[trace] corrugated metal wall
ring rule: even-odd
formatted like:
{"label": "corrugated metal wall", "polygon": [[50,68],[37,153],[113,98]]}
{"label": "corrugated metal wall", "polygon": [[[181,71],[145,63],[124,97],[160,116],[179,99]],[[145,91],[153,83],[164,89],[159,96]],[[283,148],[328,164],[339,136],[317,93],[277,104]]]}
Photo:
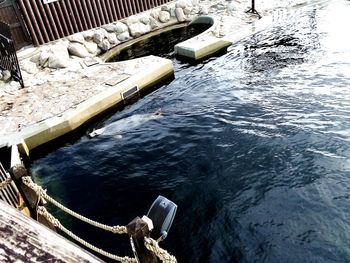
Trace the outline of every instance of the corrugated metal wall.
{"label": "corrugated metal wall", "polygon": [[[83,31],[116,21],[134,14],[136,14],[171,1],[172,0],[58,0],[54,1],[36,0],[18,0],[20,6],[27,26],[34,44],[38,45],[79,32]],[[43,2],[51,2],[46,4]]]}
{"label": "corrugated metal wall", "polygon": [[29,35],[26,30],[24,23],[15,0],[0,0],[0,20],[10,25],[11,29],[12,38],[14,42],[16,49],[18,49],[31,43],[31,41]]}

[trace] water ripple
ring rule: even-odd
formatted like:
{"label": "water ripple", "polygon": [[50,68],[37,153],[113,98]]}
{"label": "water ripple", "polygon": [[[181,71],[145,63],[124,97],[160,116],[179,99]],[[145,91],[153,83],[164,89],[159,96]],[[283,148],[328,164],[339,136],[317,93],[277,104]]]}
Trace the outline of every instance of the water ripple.
{"label": "water ripple", "polygon": [[[320,8],[297,13],[265,31],[243,40],[230,48],[227,54],[193,66],[175,60],[176,79],[123,111],[99,123],[98,127],[138,113],[151,113],[161,108],[163,117],[126,132],[121,139],[112,137],[82,138],[73,144],[69,144],[33,163],[32,174],[55,196],[72,208],[114,224],[126,224],[137,215],[143,215],[156,196],[162,193],[180,206],[174,224],[164,245],[182,262],[350,262],[349,192],[350,188],[350,56],[350,31],[343,28],[349,21],[350,1],[332,1]],[[119,241],[117,249],[113,238],[95,233],[57,213],[87,239],[94,240],[94,244],[119,254],[127,254],[130,250],[129,245]]]}

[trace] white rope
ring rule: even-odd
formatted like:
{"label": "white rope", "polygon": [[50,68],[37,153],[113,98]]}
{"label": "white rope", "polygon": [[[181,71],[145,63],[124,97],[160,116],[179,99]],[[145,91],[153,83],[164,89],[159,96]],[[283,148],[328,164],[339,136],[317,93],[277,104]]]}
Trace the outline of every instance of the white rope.
{"label": "white rope", "polygon": [[109,231],[115,234],[126,234],[128,229],[124,226],[109,226],[90,219],[79,214],[66,207],[48,195],[44,189],[40,186],[34,183],[30,177],[28,176],[27,176],[22,178],[23,183],[35,191],[38,195],[38,196],[51,203],[63,211],[80,220],[91,225],[104,230]]}
{"label": "white rope", "polygon": [[177,263],[177,261],[175,257],[167,252],[167,251],[159,247],[159,246],[158,242],[151,238],[149,238],[145,237],[145,243],[144,243],[147,249],[155,254],[162,262],[167,263]]}
{"label": "white rope", "polygon": [[11,185],[12,179],[13,178],[9,177],[7,178],[3,181],[0,183],[0,190],[2,190],[8,186],[10,183]]}
{"label": "white rope", "polygon": [[114,260],[119,261],[123,263],[136,263],[136,260],[127,256],[123,257],[118,256],[105,251],[91,244],[79,237],[69,230],[62,225],[58,219],[57,219],[51,214],[47,211],[45,207],[41,206],[38,209],[38,213],[45,217],[48,221],[72,238],[86,247],[104,256]]}
{"label": "white rope", "polygon": [[[47,194],[45,190],[40,186],[34,183],[30,177],[28,176],[22,178],[23,183],[30,188],[36,192],[39,197],[51,203],[63,211],[80,220],[91,225],[116,234],[123,234],[127,233],[127,228],[124,226],[109,226],[90,219],[83,216],[75,212],[61,204]],[[96,252],[109,258],[117,260],[122,262],[129,263],[133,263],[137,260],[127,257],[120,257],[112,254],[96,247],[77,236],[72,232],[64,227],[59,221],[59,220],[52,216],[43,206],[38,208],[38,212],[44,216],[56,227],[78,242]],[[155,254],[162,262],[169,263],[177,263],[176,258],[170,254],[165,250],[159,247],[158,242],[150,238],[145,237],[145,244],[146,248]]]}

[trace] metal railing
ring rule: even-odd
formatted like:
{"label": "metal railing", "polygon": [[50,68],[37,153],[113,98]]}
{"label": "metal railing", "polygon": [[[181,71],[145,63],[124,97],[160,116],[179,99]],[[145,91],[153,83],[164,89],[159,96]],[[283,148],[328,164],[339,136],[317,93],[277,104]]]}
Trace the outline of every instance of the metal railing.
{"label": "metal railing", "polygon": [[9,25],[1,21],[0,22],[0,67],[2,70],[6,70],[10,71],[13,79],[19,82],[20,82],[22,89],[24,86],[24,84],[21,72],[19,65],[15,48],[13,40],[12,41],[11,29]]}
{"label": "metal railing", "polygon": [[[16,208],[16,207],[18,203],[18,191],[16,186],[13,181],[8,182],[10,183],[6,183],[6,187],[5,185],[1,190],[0,188],[0,200],[4,201],[5,202],[11,206]],[[0,164],[0,184],[6,182],[6,181],[11,179],[10,175],[6,172],[1,163]]]}

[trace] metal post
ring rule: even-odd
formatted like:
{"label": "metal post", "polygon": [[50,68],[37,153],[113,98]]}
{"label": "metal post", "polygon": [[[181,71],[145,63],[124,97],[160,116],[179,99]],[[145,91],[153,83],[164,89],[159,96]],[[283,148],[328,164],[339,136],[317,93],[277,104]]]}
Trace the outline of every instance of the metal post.
{"label": "metal post", "polygon": [[251,4],[251,8],[247,11],[245,12],[247,13],[251,13],[257,15],[260,20],[261,16],[260,14],[259,14],[255,8],[255,0],[252,0]]}
{"label": "metal post", "polygon": [[158,263],[157,258],[155,254],[147,249],[144,244],[144,237],[150,237],[150,232],[147,223],[138,217],[137,217],[127,225],[128,233],[130,237],[132,247],[138,262],[143,263]]}
{"label": "metal post", "polygon": [[15,183],[24,201],[30,212],[31,217],[49,228],[54,230],[55,228],[50,221],[49,221],[44,217],[37,213],[37,209],[39,205],[43,205],[41,198],[38,195],[35,191],[24,184],[22,180],[23,177],[28,176],[28,173],[25,167],[21,164],[20,164],[10,168],[8,171],[11,176],[12,179]]}

